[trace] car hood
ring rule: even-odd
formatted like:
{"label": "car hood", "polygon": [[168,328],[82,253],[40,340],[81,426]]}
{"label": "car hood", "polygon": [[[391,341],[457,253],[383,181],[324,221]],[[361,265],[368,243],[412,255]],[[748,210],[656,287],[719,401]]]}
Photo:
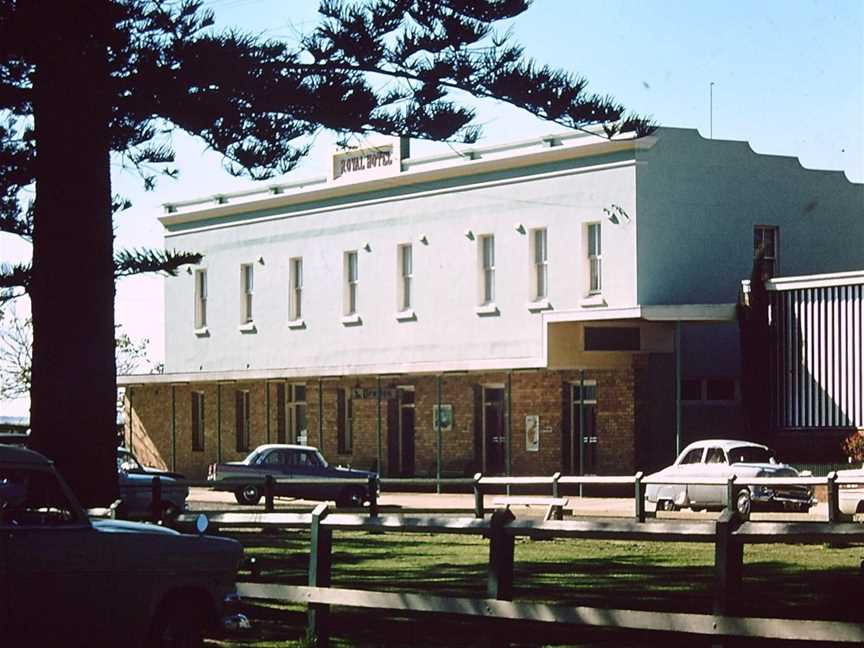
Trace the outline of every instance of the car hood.
{"label": "car hood", "polygon": [[360,478],[367,479],[376,475],[374,472],[359,470],[338,466],[331,466],[331,469],[340,473],[338,476],[348,478]]}
{"label": "car hood", "polygon": [[150,476],[155,476],[166,477],[177,480],[181,480],[185,479],[185,476],[179,473],[143,466],[143,473],[132,473],[135,474],[142,474]]}
{"label": "car hood", "polygon": [[103,520],[91,520],[92,525],[97,531],[108,533],[131,533],[142,534],[165,535],[182,535],[175,530],[158,525],[110,519]]}
{"label": "car hood", "polygon": [[783,464],[759,463],[738,463],[730,465],[732,469],[740,468],[749,469],[755,472],[761,472],[763,476],[780,477],[795,477],[799,475],[798,471],[791,466]]}
{"label": "car hood", "polygon": [[163,486],[169,486],[174,484],[175,480],[172,476],[161,474],[127,473],[119,473],[121,483],[145,484],[150,486],[155,476],[159,476]]}

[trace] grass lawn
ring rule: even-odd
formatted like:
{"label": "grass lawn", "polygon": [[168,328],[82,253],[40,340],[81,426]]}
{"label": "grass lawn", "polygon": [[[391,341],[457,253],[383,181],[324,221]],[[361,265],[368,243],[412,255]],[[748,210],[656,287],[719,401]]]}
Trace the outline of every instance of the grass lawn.
{"label": "grass lawn", "polygon": [[[712,603],[714,544],[579,540],[517,541],[515,550],[514,599],[599,607],[710,613]],[[456,596],[485,597],[488,542],[470,535],[334,533],[333,552],[333,586],[386,591],[407,591]],[[864,556],[864,547],[832,547],[821,545],[747,545],[741,606],[748,616],[813,618],[864,621],[861,599],[864,584],[858,568]],[[483,623],[428,616],[382,618],[381,614],[365,610],[335,609],[334,644],[355,646],[454,645],[488,645],[491,634],[502,631],[514,645],[651,645],[659,635],[588,630],[579,632],[505,625],[487,626]],[[239,533],[235,535],[245,545],[247,557],[255,557],[261,573],[254,579],[248,571],[240,573],[240,580],[306,585],[309,544],[308,532],[291,532],[276,534]],[[232,648],[301,645],[306,623],[304,607],[255,603],[249,610],[255,629],[249,637],[212,643]],[[694,638],[664,636],[663,645],[694,645]]]}

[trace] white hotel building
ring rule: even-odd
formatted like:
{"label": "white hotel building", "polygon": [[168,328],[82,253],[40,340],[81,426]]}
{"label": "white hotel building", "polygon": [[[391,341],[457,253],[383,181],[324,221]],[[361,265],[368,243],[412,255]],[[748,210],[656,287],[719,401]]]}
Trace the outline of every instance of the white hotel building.
{"label": "white hotel building", "polygon": [[[806,170],[793,158],[757,154],[744,142],[706,140],[692,130],[661,128],[651,137],[607,140],[588,134],[560,134],[534,140],[421,159],[410,158],[407,143],[389,139],[367,149],[335,152],[328,177],[299,180],[250,193],[218,196],[165,206],[166,247],[204,253],[201,265],[166,281],[166,372],[158,376],[125,376],[128,438],[136,450],[191,476],[201,476],[210,461],[238,459],[261,442],[299,441],[319,446],[330,461],[377,469],[384,475],[622,473],[653,469],[671,461],[679,444],[703,436],[737,437],[743,435],[735,306],[740,280],[749,276],[756,242],[764,242],[776,275],[795,275],[846,271],[864,268],[864,185],[852,183],[840,172]],[[856,423],[840,418],[831,427],[848,431]]]}

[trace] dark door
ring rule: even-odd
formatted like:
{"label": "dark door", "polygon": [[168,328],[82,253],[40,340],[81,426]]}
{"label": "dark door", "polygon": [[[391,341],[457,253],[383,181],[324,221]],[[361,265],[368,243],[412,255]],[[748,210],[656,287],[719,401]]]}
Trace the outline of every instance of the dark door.
{"label": "dark door", "polygon": [[572,474],[597,474],[597,454],[598,440],[596,386],[596,381],[584,381],[584,383],[574,383],[571,387],[571,423],[572,445],[575,464],[572,468]]}
{"label": "dark door", "polygon": [[415,394],[414,387],[398,389],[399,415],[399,456],[400,460],[399,471],[401,476],[413,476],[415,472]]}
{"label": "dark door", "polygon": [[484,474],[495,475],[505,474],[506,444],[505,419],[504,411],[505,393],[504,387],[484,387],[482,391],[483,405],[483,418],[484,464],[483,470]]}

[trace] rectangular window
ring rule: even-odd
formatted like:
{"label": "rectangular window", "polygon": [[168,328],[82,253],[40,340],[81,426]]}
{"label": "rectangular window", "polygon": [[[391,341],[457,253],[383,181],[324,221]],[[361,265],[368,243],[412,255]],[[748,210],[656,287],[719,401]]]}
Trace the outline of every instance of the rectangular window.
{"label": "rectangular window", "polygon": [[766,280],[774,277],[777,271],[778,251],[778,240],[779,228],[775,226],[770,226],[760,225],[754,227],[754,259],[761,250],[763,254],[764,264],[764,272],[763,279]]}
{"label": "rectangular window", "polygon": [[206,270],[201,269],[195,271],[195,329],[201,329],[207,327],[207,277]]}
{"label": "rectangular window", "polygon": [[399,301],[399,310],[404,311],[412,308],[412,290],[413,268],[413,250],[412,245],[408,244],[398,246],[399,274],[400,278]]}
{"label": "rectangular window", "polygon": [[350,391],[344,388],[337,389],[337,452],[340,454],[349,454],[352,452],[353,434],[352,435],[353,402]]}
{"label": "rectangular window", "polygon": [[532,300],[537,301],[548,298],[548,261],[547,238],[547,230],[544,228],[531,230],[531,248],[533,279],[533,283]]}
{"label": "rectangular window", "polygon": [[495,301],[495,260],[494,235],[484,235],[479,238],[480,253],[481,259],[481,305],[493,304]]}
{"label": "rectangular window", "polygon": [[588,284],[588,294],[600,294],[602,291],[602,256],[601,233],[601,227],[600,223],[591,223],[587,225],[587,246],[588,268],[589,281]]}
{"label": "rectangular window", "polygon": [[203,451],[205,439],[204,430],[204,392],[192,391],[191,396],[192,439],[192,451]]}
{"label": "rectangular window", "polygon": [[356,251],[347,251],[344,256],[344,273],[345,281],[344,304],[344,315],[353,315],[357,313],[357,292],[359,276],[358,261],[358,256]]}
{"label": "rectangular window", "polygon": [[290,320],[295,321],[302,319],[302,301],[303,279],[303,262],[302,258],[294,258],[290,260],[289,275],[289,283],[290,287],[289,300],[289,316]]}
{"label": "rectangular window", "polygon": [[253,264],[243,264],[241,267],[241,324],[247,324],[253,322],[253,312],[252,308],[253,290]]}
{"label": "rectangular window", "polygon": [[306,403],[306,388],[305,384],[288,384],[286,392],[286,402],[285,406],[286,418],[286,426],[290,436],[290,442],[305,445],[307,444]]}
{"label": "rectangular window", "polygon": [[640,329],[636,327],[584,327],[584,347],[586,351],[638,351],[640,347]]}
{"label": "rectangular window", "polygon": [[250,392],[247,390],[237,390],[235,393],[235,420],[236,448],[237,452],[248,452],[250,444],[251,418],[250,417]]}

